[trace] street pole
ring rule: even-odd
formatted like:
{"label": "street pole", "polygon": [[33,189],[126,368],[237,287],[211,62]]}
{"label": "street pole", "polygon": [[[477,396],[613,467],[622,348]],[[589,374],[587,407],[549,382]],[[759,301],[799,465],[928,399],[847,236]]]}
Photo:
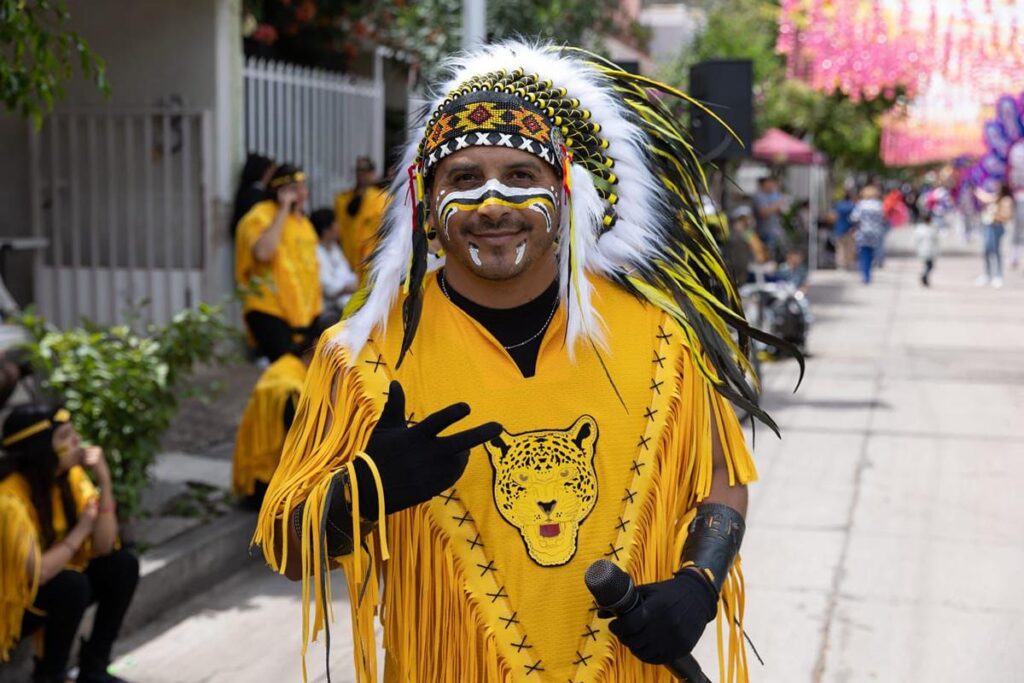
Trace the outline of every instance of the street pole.
{"label": "street pole", "polygon": [[463,50],[470,50],[486,42],[486,0],[463,0],[462,45]]}

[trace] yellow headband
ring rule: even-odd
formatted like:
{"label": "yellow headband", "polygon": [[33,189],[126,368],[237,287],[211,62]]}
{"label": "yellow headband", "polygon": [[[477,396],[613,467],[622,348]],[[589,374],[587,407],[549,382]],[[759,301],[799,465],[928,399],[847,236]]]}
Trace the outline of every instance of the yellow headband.
{"label": "yellow headband", "polygon": [[54,426],[54,423],[64,424],[70,421],[70,413],[66,409],[62,408],[56,412],[52,418],[42,420],[19,431],[2,440],[3,447],[8,447],[31,437]]}
{"label": "yellow headband", "polygon": [[270,186],[272,189],[276,189],[285,185],[304,181],[306,177],[303,171],[298,171],[293,174],[282,176],[274,179],[270,182]]}

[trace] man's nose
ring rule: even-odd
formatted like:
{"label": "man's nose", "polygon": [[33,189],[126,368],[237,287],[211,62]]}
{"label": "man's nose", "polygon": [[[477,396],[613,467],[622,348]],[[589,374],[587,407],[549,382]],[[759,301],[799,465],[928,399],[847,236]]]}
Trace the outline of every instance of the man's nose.
{"label": "man's nose", "polygon": [[511,208],[500,202],[493,200],[486,200],[477,210],[478,215],[483,219],[494,224],[498,224],[503,218],[511,213]]}

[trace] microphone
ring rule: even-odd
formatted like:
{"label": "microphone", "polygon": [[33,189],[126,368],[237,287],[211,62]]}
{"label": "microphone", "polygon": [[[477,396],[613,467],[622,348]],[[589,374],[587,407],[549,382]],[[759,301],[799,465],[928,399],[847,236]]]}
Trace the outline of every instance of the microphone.
{"label": "microphone", "polygon": [[[589,590],[595,598],[598,608],[617,616],[625,614],[639,605],[639,596],[631,577],[624,571],[607,559],[600,559],[591,564],[586,571],[584,579]],[[664,665],[674,676],[685,683],[711,683],[692,654],[687,654]]]}

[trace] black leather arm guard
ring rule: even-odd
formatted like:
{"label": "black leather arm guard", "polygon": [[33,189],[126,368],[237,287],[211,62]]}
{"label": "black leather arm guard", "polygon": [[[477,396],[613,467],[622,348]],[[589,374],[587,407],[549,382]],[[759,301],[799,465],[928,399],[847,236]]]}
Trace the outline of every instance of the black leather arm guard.
{"label": "black leather arm guard", "polygon": [[682,569],[696,568],[706,575],[716,591],[720,593],[723,585],[741,545],[745,529],[744,517],[736,510],[725,505],[713,503],[706,503],[698,506],[697,512],[689,527],[682,554]]}
{"label": "black leather arm guard", "polygon": [[[325,518],[320,525],[326,538],[326,549],[329,557],[339,557],[351,553],[355,547],[352,535],[351,491],[348,481],[348,472],[343,470],[334,476],[329,494],[330,502],[326,510]],[[292,524],[297,537],[302,539],[304,502],[295,507],[292,513]],[[376,522],[360,517],[360,533],[364,538],[375,528]]]}

